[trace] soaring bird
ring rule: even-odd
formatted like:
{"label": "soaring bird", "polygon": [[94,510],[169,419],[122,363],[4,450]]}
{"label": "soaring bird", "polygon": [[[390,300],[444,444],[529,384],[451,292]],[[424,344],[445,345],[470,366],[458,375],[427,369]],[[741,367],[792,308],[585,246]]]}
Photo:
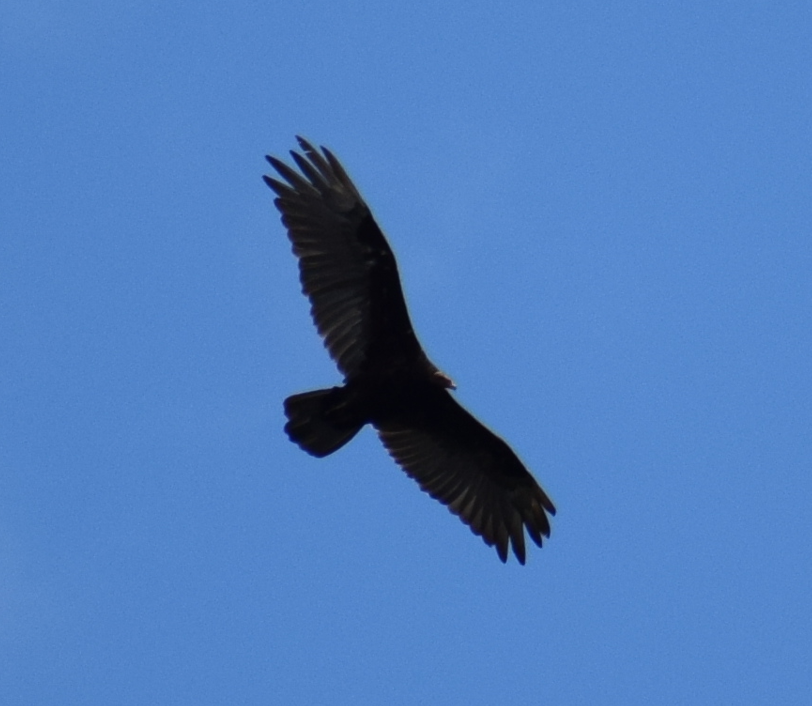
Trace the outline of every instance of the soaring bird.
{"label": "soaring bird", "polygon": [[284,401],[287,436],[306,452],[319,458],[330,455],[351,440],[365,424],[372,424],[389,454],[429,495],[443,503],[490,546],[494,546],[501,561],[506,563],[509,545],[522,565],[526,557],[524,530],[539,547],[551,531],[548,515],[555,515],[555,506],[508,445],[465,410],[449,391],[456,389],[451,379],[429,360],[416,337],[409,317],[393,252],[362,196],[334,155],[327,148],[316,149],[308,141],[297,137],[302,154],[290,151],[298,171],[270,155],[266,158],[284,182],[266,175],[264,181],[276,194],[275,202],[298,260],[301,285],[311,304],[311,315],[329,353],[344,377],[344,385],[292,395]]}

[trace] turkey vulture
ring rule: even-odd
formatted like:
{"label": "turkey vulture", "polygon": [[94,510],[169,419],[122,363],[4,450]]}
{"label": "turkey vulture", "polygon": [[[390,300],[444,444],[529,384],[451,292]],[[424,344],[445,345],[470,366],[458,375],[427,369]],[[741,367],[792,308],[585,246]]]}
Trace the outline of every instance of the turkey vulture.
{"label": "turkey vulture", "polygon": [[275,202],[298,259],[303,292],[310,299],[312,317],[325,345],[344,378],[343,386],[291,395],[284,403],[287,436],[305,451],[318,458],[330,455],[353,438],[365,424],[372,424],[390,455],[427,493],[444,504],[490,546],[495,546],[500,560],[506,563],[509,544],[521,565],[525,563],[524,529],[539,547],[551,531],[547,514],[555,514],[554,505],[506,443],[470,415],[452,396],[453,381],[428,360],[411,326],[393,253],[361,195],[335,156],[323,146],[320,151],[302,138],[297,138],[304,155],[290,151],[299,172],[272,156],[266,158],[285,182],[264,175],[265,182],[276,194]]}

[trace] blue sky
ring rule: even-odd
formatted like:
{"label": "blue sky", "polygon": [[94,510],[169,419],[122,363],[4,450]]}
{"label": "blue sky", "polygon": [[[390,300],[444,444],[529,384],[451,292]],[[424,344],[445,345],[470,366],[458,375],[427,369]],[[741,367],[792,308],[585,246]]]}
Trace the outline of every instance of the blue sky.
{"label": "blue sky", "polygon": [[[88,2],[10,1],[0,7],[0,685],[2,704],[732,704],[801,704],[812,694],[812,276],[812,8],[807,2],[605,3]],[[290,248],[261,176],[266,152],[284,156],[296,133],[334,149],[364,194],[396,251],[412,319],[431,358],[457,381],[459,400],[511,443],[559,507],[549,544],[531,550],[527,565],[506,564],[398,469],[369,430],[328,460],[311,459],[282,434],[284,396],[340,380],[311,324]]]}

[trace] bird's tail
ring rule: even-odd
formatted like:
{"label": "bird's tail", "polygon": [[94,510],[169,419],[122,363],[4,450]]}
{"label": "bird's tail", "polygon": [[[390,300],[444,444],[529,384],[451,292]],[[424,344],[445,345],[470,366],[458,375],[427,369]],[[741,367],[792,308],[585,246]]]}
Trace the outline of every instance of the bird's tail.
{"label": "bird's tail", "polygon": [[290,396],[284,401],[284,409],[288,420],[285,430],[290,439],[311,455],[318,457],[324,457],[336,451],[352,439],[365,423],[353,418],[347,412],[345,388],[335,387],[332,388],[302,393]]}

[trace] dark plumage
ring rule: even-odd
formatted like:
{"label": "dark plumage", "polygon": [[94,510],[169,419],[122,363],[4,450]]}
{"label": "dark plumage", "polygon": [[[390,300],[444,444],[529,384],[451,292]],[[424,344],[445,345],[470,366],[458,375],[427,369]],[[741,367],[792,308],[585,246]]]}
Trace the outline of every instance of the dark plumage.
{"label": "dark plumage", "polygon": [[416,337],[409,318],[393,253],[365,202],[337,159],[325,147],[320,150],[298,137],[304,155],[290,152],[301,173],[272,157],[266,158],[285,182],[267,176],[263,179],[277,195],[275,201],[298,259],[303,290],[311,302],[312,317],[328,351],[344,376],[344,386],[293,395],[285,401],[286,431],[291,440],[313,456],[324,457],[345,445],[367,422],[373,426],[391,456],[428,494],[442,502],[506,561],[509,545],[522,565],[525,561],[524,529],[539,547],[550,532],[549,515],[556,514],[553,504],[506,443],[491,432],[458,404],[447,388],[455,389],[451,380],[429,361]]}

